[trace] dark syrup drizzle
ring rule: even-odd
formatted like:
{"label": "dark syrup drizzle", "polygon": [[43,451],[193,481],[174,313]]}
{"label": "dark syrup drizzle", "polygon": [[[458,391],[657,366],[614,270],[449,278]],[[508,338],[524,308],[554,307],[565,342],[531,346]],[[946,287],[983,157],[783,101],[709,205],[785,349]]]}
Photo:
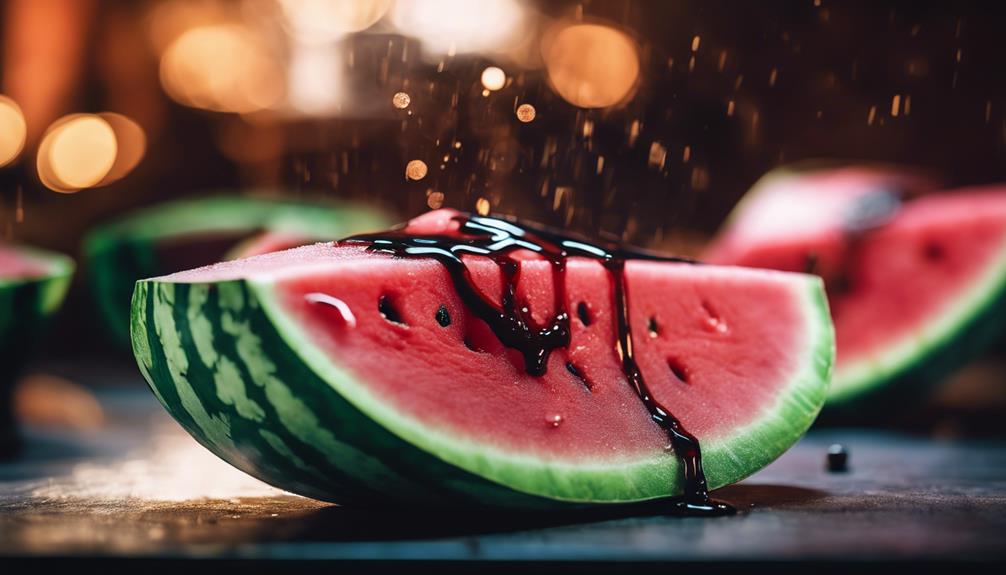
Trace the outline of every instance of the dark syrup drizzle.
{"label": "dark syrup drizzle", "polygon": [[[617,245],[601,246],[541,227],[484,216],[460,215],[455,218],[461,224],[456,232],[438,235],[414,235],[399,229],[386,232],[353,236],[342,241],[367,244],[368,250],[400,257],[431,257],[445,266],[461,299],[474,314],[486,322],[496,336],[505,346],[519,351],[524,356],[526,372],[538,377],[546,372],[549,355],[555,348],[568,347],[570,340],[570,317],[565,305],[566,294],[565,273],[567,258],[573,256],[589,258],[600,262],[610,272],[617,320],[616,350],[621,360],[624,374],[653,419],[668,435],[673,450],[682,464],[685,484],[683,497],[674,500],[668,510],[670,514],[697,516],[716,516],[736,513],[732,506],[710,499],[702,466],[700,443],[651,393],[635,360],[624,269],[628,259],[674,262],[696,263],[688,259],[663,256]],[[555,313],[550,324],[543,326],[532,325],[526,304],[518,304],[516,293],[521,267],[511,256],[512,251],[524,249],[540,254],[550,262],[553,272]],[[493,260],[503,273],[504,285],[501,303],[498,307],[475,286],[462,256],[466,254],[484,256]]]}

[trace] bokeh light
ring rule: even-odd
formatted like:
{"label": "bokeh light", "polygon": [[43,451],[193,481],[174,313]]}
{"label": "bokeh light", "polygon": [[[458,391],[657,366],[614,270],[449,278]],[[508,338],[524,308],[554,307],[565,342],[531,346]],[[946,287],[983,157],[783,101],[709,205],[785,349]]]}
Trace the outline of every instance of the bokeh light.
{"label": "bokeh light", "polygon": [[506,75],[503,70],[495,66],[491,66],[484,69],[481,75],[481,82],[485,89],[492,91],[496,91],[502,89],[506,82]]}
{"label": "bokeh light", "polygon": [[134,169],[142,159],[146,151],[147,140],[143,128],[133,120],[121,114],[109,112],[104,112],[97,115],[110,125],[115,135],[117,151],[112,167],[98,185],[107,185],[124,177]]}
{"label": "bokeh light", "polygon": [[433,56],[481,52],[500,52],[511,48],[519,43],[525,28],[524,24],[526,13],[524,5],[516,0],[411,0],[396,2],[391,15],[393,23],[403,34],[414,37],[422,42],[425,50]]}
{"label": "bokeh light", "polygon": [[640,68],[638,49],[634,40],[624,33],[612,27],[596,24],[573,24],[562,27],[543,45],[543,56],[550,84],[557,93],[573,105],[584,108],[604,108],[623,103],[630,98],[637,84]]}
{"label": "bokeh light", "polygon": [[237,2],[223,2],[219,0],[164,0],[153,5],[146,17],[148,41],[159,56],[180,36],[187,31],[199,27],[226,23],[233,21],[241,7]]}
{"label": "bokeh light", "polygon": [[291,46],[289,62],[287,68],[287,104],[290,110],[302,115],[319,117],[333,115],[337,112],[342,101],[343,91],[343,71],[340,51],[335,45],[315,43],[296,43]]}
{"label": "bokeh light", "polygon": [[25,144],[27,128],[25,120],[20,107],[10,98],[0,95],[0,167],[7,165],[17,159]]}
{"label": "bokeh light", "polygon": [[39,147],[37,158],[37,167],[39,178],[46,187],[61,193],[70,193],[99,184],[108,175],[115,163],[118,147],[114,130],[106,120],[96,115],[78,114],[61,118],[46,132]]}
{"label": "bokeh light", "polygon": [[391,6],[391,0],[279,0],[288,30],[300,43],[327,43],[337,40],[346,34],[364,30],[372,26],[384,16]]}
{"label": "bokeh light", "polygon": [[163,87],[172,99],[187,106],[222,112],[247,113],[275,107],[283,100],[285,90],[282,66],[261,36],[248,27],[236,24],[221,24],[194,28],[178,36],[166,49],[160,62],[160,76]]}

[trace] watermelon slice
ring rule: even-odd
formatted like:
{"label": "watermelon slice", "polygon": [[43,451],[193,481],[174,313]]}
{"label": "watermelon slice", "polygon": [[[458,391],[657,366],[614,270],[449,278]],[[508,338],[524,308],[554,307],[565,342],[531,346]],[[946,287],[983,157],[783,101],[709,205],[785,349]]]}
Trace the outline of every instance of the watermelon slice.
{"label": "watermelon slice", "polygon": [[204,198],[181,200],[144,209],[97,228],[86,237],[84,249],[92,291],[111,335],[123,343],[128,341],[128,301],[134,282],[141,278],[173,272],[217,261],[343,237],[348,234],[382,228],[388,223],[377,211],[361,206],[324,201],[289,200],[266,196],[212,196]]}
{"label": "watermelon slice", "polygon": [[708,262],[796,271],[811,268],[825,278],[835,325],[838,354],[828,405],[840,413],[861,415],[894,399],[905,402],[907,388],[924,389],[981,352],[1006,326],[1006,192],[1005,188],[966,189],[943,194],[923,194],[934,186],[927,180],[888,169],[845,168],[804,172],[782,171],[765,176],[739,205],[726,226],[705,255]]}
{"label": "watermelon slice", "polygon": [[[560,274],[552,260],[527,250],[509,251],[508,268],[466,244],[457,268],[432,255],[430,242],[405,257],[393,257],[373,238],[370,243],[325,243],[234,261],[138,282],[133,298],[132,338],[139,367],[161,403],[203,445],[240,469],[288,491],[334,502],[397,501],[431,504],[533,507],[638,501],[683,494],[689,460],[648,409],[659,401],[699,441],[709,490],[738,481],[773,461],[804,433],[823,404],[833,352],[833,335],[821,281],[809,275],[629,259],[617,278],[606,264],[593,257],[564,258]],[[513,308],[544,342],[552,337],[551,320],[568,329],[568,341],[541,354],[518,351],[514,333],[493,331],[503,318],[492,311]],[[417,243],[458,234],[459,221],[504,227],[510,223],[439,210],[414,221],[405,232],[422,236]],[[647,404],[626,376],[626,357],[633,358],[653,398]],[[459,292],[457,277],[467,277],[474,292]],[[482,296],[489,313],[471,302]],[[567,244],[588,254],[586,243]]]}
{"label": "watermelon slice", "polygon": [[74,266],[72,260],[64,256],[26,247],[0,244],[0,445],[0,454],[9,452],[16,446],[13,416],[11,410],[11,395],[15,381],[32,345],[36,342],[45,325],[45,321],[60,305],[68,287]]}

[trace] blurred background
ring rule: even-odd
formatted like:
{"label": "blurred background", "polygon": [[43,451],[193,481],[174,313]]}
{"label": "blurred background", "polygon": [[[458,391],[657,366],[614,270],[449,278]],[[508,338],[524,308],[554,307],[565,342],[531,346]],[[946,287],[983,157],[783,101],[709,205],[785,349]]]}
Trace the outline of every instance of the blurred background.
{"label": "blurred background", "polygon": [[[402,219],[442,206],[525,217],[587,233],[690,254],[716,230],[735,203],[760,176],[779,165],[820,158],[897,163],[917,167],[950,186],[1006,181],[1006,82],[1001,59],[1006,50],[1000,7],[995,3],[959,2],[794,0],[750,2],[721,1],[335,0],[8,0],[0,4],[0,229],[5,239],[79,255],[83,235],[95,225],[140,206],[222,190],[267,189],[293,198],[322,196],[363,201]],[[84,365],[115,360],[131,371],[130,354],[100,338],[81,268],[41,361],[46,372],[60,373],[60,361]],[[1001,385],[991,404],[1006,410]],[[969,418],[947,424],[950,435]]]}

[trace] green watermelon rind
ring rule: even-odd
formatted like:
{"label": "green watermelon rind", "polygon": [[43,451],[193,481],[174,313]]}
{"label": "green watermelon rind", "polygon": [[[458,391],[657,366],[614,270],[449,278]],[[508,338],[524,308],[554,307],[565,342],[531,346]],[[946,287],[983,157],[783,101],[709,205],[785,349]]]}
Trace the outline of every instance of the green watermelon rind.
{"label": "green watermelon rind", "polygon": [[1002,334],[1006,317],[1006,242],[994,259],[987,267],[981,279],[972,283],[966,293],[953,299],[945,309],[933,316],[932,320],[895,344],[887,346],[873,359],[862,359],[836,371],[827,406],[842,410],[850,410],[861,404],[860,400],[881,392],[885,395],[894,395],[906,385],[932,384],[979,354]]}
{"label": "green watermelon rind", "polygon": [[[314,497],[344,503],[363,500],[398,499],[421,503],[481,504],[527,508],[639,501],[680,494],[682,487],[680,464],[671,454],[632,460],[561,464],[467,440],[454,433],[418,422],[375,397],[347,371],[332,363],[283,309],[269,277],[208,284],[185,284],[146,280],[137,283],[132,312],[133,344],[140,368],[161,404],[202,444],[233,465],[269,483]],[[834,354],[834,338],[821,280],[807,276],[792,282],[805,312],[807,351],[776,406],[732,435],[703,441],[704,464],[711,489],[739,481],[777,458],[803,435],[823,405]],[[273,434],[271,445],[261,430]],[[236,350],[223,356],[219,349]]]}
{"label": "green watermelon rind", "polygon": [[295,200],[276,196],[262,191],[244,195],[224,194],[172,201],[135,211],[94,229],[84,239],[83,251],[87,264],[90,287],[108,330],[114,340],[124,343],[129,342],[127,302],[134,282],[138,279],[164,273],[158,266],[155,257],[156,244],[176,237],[209,232],[239,232],[263,229],[275,232],[295,233],[303,237],[317,237],[318,241],[335,239],[349,234],[385,227],[388,222],[378,211],[363,206],[324,200]]}
{"label": "green watermelon rind", "polygon": [[25,277],[0,278],[0,448],[0,455],[8,453],[18,445],[10,402],[10,396],[21,368],[48,325],[48,320],[60,306],[69,287],[75,266],[72,259],[64,255],[18,245],[15,250],[22,256],[41,266],[42,272]]}
{"label": "green watermelon rind", "polygon": [[40,266],[44,271],[39,274],[35,274],[25,277],[0,277],[0,290],[5,291],[20,289],[24,288],[37,290],[37,306],[21,311],[27,311],[36,312],[43,316],[48,316],[59,308],[68,289],[75,267],[74,261],[69,256],[36,248],[24,246],[17,246],[16,250],[22,256]]}

